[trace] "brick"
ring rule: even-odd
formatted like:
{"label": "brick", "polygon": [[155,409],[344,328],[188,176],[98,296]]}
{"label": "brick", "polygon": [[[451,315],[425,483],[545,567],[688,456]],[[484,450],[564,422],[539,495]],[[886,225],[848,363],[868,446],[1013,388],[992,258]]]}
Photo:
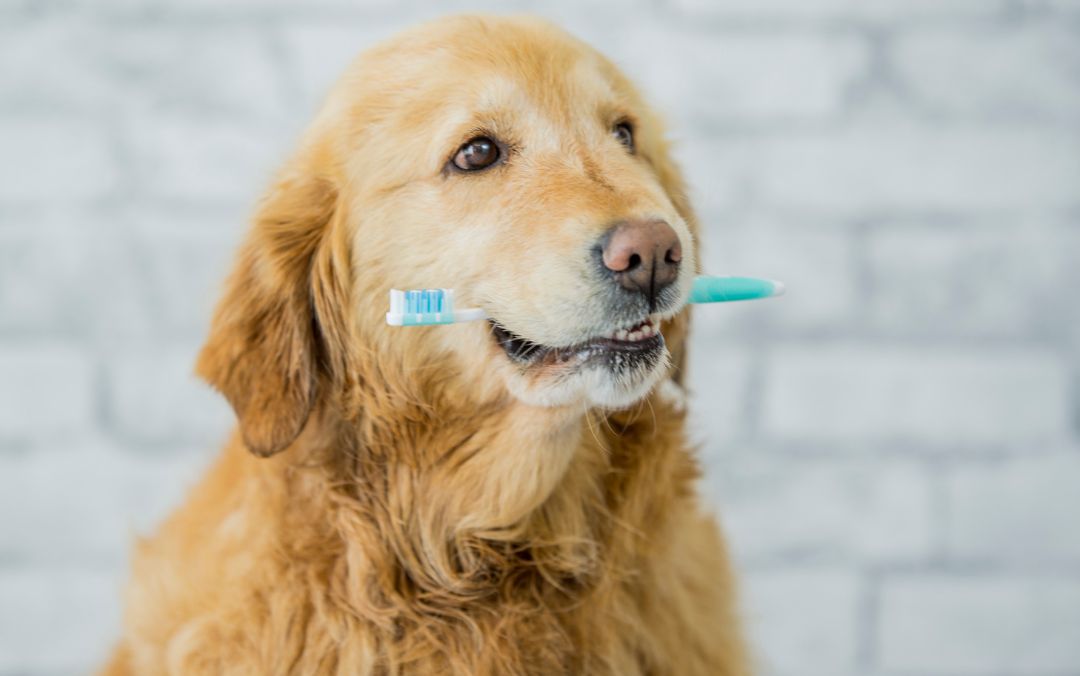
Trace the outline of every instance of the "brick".
{"label": "brick", "polygon": [[765,673],[780,676],[799,676],[856,674],[856,641],[860,590],[856,572],[843,570],[820,570],[810,569],[753,572],[743,576],[743,611],[756,659]]}
{"label": "brick", "polygon": [[58,336],[99,340],[108,345],[123,344],[155,337],[200,339],[205,336],[213,307],[239,237],[246,227],[247,209],[238,208],[231,211],[136,209],[118,213],[112,210],[62,209],[12,215],[6,228],[0,229],[0,328],[18,337]]}
{"label": "brick", "polygon": [[925,577],[908,577],[887,581],[882,589],[878,644],[881,665],[886,669],[906,673],[946,673],[955,675],[1016,673],[1031,674],[1073,674],[1080,659],[1080,581],[1046,577],[1039,578],[934,575]]}
{"label": "brick", "polygon": [[257,27],[212,24],[189,28],[175,24],[144,25],[136,24],[114,31],[100,49],[101,68],[116,73],[119,102],[126,110],[155,114],[175,110],[188,111],[201,117],[229,115],[244,119],[278,119],[288,112],[284,84],[278,73],[279,68],[269,43]]}
{"label": "brick", "polygon": [[237,204],[253,204],[263,187],[268,185],[273,173],[286,157],[287,149],[296,141],[272,126],[209,118],[188,114],[170,113],[138,117],[127,130],[132,151],[132,160],[143,191],[151,197]]}
{"label": "brick", "polygon": [[874,327],[891,334],[979,334],[1001,336],[1045,335],[1065,332],[1071,327],[1080,327],[1080,307],[1062,301],[1061,290],[1080,286],[1080,270],[1074,262],[1080,258],[1080,235],[1075,230],[1022,221],[994,227],[947,227],[909,222],[892,223],[869,237],[868,264],[873,292],[869,311]]}
{"label": "brick", "polygon": [[[868,68],[868,47],[858,38],[850,35],[832,36],[763,33],[755,34],[663,30],[650,22],[637,29],[620,31],[618,43],[608,50],[609,55],[642,87],[649,100],[662,109],[675,111],[679,129],[692,125],[734,122],[758,124],[771,121],[791,121],[820,119],[840,113],[849,90]],[[641,49],[646,44],[663,44],[663,58],[658,58],[654,49]],[[672,67],[677,64],[694,67]]]}
{"label": "brick", "polygon": [[211,445],[169,454],[124,453],[98,440],[81,440],[45,447],[31,453],[0,456],[0,505],[5,513],[19,516],[0,521],[0,557],[34,566],[55,566],[120,568],[126,563],[136,534],[147,535],[180,501],[203,470],[215,447]]}
{"label": "brick", "polygon": [[778,349],[768,370],[762,412],[764,433],[789,442],[882,442],[999,448],[1011,444],[1031,444],[1059,441],[1069,436],[1068,381],[1064,366],[1054,356],[1038,350],[974,348],[965,349],[880,347],[829,344]]}
{"label": "brick", "polygon": [[140,315],[130,311],[134,299],[140,295],[131,260],[131,248],[112,211],[87,208],[47,208],[16,212],[5,220],[5,227],[0,229],[0,329],[14,336],[59,336],[85,338],[120,328],[133,333],[142,324]]}
{"label": "brick", "polygon": [[90,571],[73,568],[0,569],[0,673],[89,673],[102,663],[119,634],[121,577],[117,570]]}
{"label": "brick", "polygon": [[68,437],[78,432],[84,432],[93,426],[93,397],[94,378],[92,364],[87,355],[77,347],[58,344],[17,345],[8,343],[0,351],[0,442],[26,442]]}
{"label": "brick", "polygon": [[103,127],[87,121],[52,119],[6,119],[0,126],[0,200],[12,203],[40,201],[53,205],[68,201],[97,198],[107,195],[117,184],[118,175],[114,156]]}
{"label": "brick", "polygon": [[962,560],[1047,563],[1054,561],[1080,563],[1080,478],[1080,455],[1073,453],[1030,458],[1018,458],[983,466],[958,466],[950,473],[947,484],[948,498],[946,526],[950,555]]}
{"label": "brick", "polygon": [[110,359],[108,374],[108,403],[112,425],[125,439],[159,445],[174,445],[178,443],[201,443],[209,445],[221,441],[234,421],[232,412],[225,400],[193,374],[193,366],[199,347],[199,343],[163,347],[150,347],[127,351]]}
{"label": "brick", "polygon": [[921,30],[905,34],[896,41],[893,59],[902,86],[924,110],[947,114],[982,116],[1075,117],[1080,111],[1080,83],[1075,68],[1080,61],[1080,34],[1060,23],[1026,22],[966,31],[942,28]]}
{"label": "brick", "polygon": [[0,108],[24,111],[63,108],[74,110],[104,109],[117,93],[116,81],[96,57],[102,43],[106,38],[106,33],[88,22],[53,18],[11,22],[0,33],[0,87],[5,93]]}
{"label": "brick", "polygon": [[206,336],[214,307],[236,254],[238,244],[248,228],[248,222],[255,205],[253,199],[250,205],[240,205],[227,209],[210,209],[167,210],[159,208],[143,208],[130,211],[124,217],[133,229],[132,241],[146,305],[142,313],[153,323],[159,334],[174,339],[202,340]]}
{"label": "brick", "polygon": [[1080,9],[1080,4],[1075,0],[1024,0],[1024,5],[1028,6],[1034,9],[1046,9],[1057,10],[1063,12],[1074,12]]}
{"label": "brick", "polygon": [[25,22],[19,29],[0,33],[0,82],[5,84],[4,107],[17,110],[50,110],[57,107],[85,114],[92,112],[110,115],[174,109],[195,110],[202,114],[230,114],[270,118],[286,114],[285,92],[270,45],[257,29],[209,24],[190,29],[181,24],[105,23],[81,21],[62,16]]}
{"label": "brick", "polygon": [[847,229],[833,227],[817,227],[794,219],[748,215],[730,216],[704,214],[703,232],[702,268],[705,273],[720,275],[744,275],[780,279],[786,284],[791,295],[765,303],[734,304],[698,308],[695,315],[696,330],[712,333],[755,331],[762,327],[810,331],[828,331],[851,320],[855,311],[857,287],[852,233]]}
{"label": "brick", "polygon": [[930,554],[934,518],[930,482],[926,469],[907,461],[876,460],[839,461],[832,459],[807,460],[773,456],[760,451],[727,457],[706,480],[703,490],[719,504],[724,526],[736,555],[745,566],[788,560],[854,563],[910,563],[925,560]]}
{"label": "brick", "polygon": [[748,433],[745,409],[750,377],[751,357],[747,350],[728,344],[720,345],[708,334],[694,327],[691,333],[687,369],[684,382],[687,391],[691,436],[700,442],[706,455],[716,455],[724,443],[740,438]]}
{"label": "brick", "polygon": [[104,211],[64,209],[13,215],[5,228],[0,229],[0,328],[21,337],[58,335],[99,340],[108,345],[126,344],[158,337],[199,341],[206,335],[215,303],[253,206],[239,204],[230,209],[142,207]]}
{"label": "brick", "polygon": [[921,127],[878,120],[827,133],[800,132],[769,134],[715,136],[698,142],[692,167],[703,169],[704,180],[693,183],[703,192],[715,184],[723,192],[709,198],[708,205],[726,208],[746,204],[793,210],[851,213],[950,211],[992,212],[998,210],[1073,208],[1080,202],[1080,136],[1066,129],[1010,127]]}
{"label": "brick", "polygon": [[708,0],[675,0],[675,6],[686,13],[734,18],[775,19],[835,19],[840,18],[894,20],[940,16],[949,17],[978,16],[1001,13],[1008,5],[1002,0],[916,0],[906,2],[902,0],[819,0],[813,3],[797,0],[726,0],[722,2],[712,2]]}
{"label": "brick", "polygon": [[[753,177],[745,163],[752,143],[744,139],[738,140],[728,137],[702,134],[687,129],[673,142],[671,150],[672,157],[679,167],[686,182],[691,202],[700,214],[742,213],[754,198],[751,184]],[[709,234],[706,240],[706,251],[713,246],[717,235]],[[726,153],[740,153],[741,161],[733,161]],[[717,227],[711,223],[706,227]]]}
{"label": "brick", "polygon": [[379,22],[364,21],[363,25],[345,24],[314,24],[287,26],[279,30],[289,75],[294,85],[301,93],[302,107],[306,115],[312,115],[338,78],[342,75],[348,65],[363,51],[383,39],[388,38],[406,25],[407,21],[384,20]]}
{"label": "brick", "polygon": [[[160,0],[164,3],[186,11],[194,8],[203,13],[217,14],[229,16],[237,15],[247,18],[253,16],[280,15],[291,17],[299,10],[309,13],[313,10],[328,10],[343,9],[358,12],[368,12],[377,11],[385,13],[391,10],[398,12],[402,11],[402,4],[396,4],[391,0]],[[133,0],[114,0],[118,2],[129,2]],[[364,18],[371,18],[372,14],[365,14]]]}
{"label": "brick", "polygon": [[85,280],[90,267],[86,238],[63,227],[36,219],[28,219],[17,226],[0,230],[0,328],[64,332],[75,331],[89,320],[92,290]]}

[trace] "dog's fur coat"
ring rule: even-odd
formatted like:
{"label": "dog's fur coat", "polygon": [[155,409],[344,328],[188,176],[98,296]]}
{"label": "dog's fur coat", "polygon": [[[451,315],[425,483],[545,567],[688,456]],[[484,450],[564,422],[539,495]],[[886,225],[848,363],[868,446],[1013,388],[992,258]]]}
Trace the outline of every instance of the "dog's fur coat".
{"label": "dog's fur coat", "polygon": [[[529,19],[460,17],[425,25],[371,51],[350,68],[261,206],[219,307],[197,371],[227,397],[238,415],[240,429],[181,509],[135,551],[122,639],[105,674],[343,674],[661,674],[731,676],[748,674],[725,547],[712,519],[701,511],[693,487],[699,472],[686,441],[682,403],[653,387],[661,377],[680,381],[688,312],[674,310],[662,325],[673,368],[661,367],[629,407],[616,411],[577,396],[572,375],[518,374],[481,324],[423,329],[389,329],[381,319],[389,286],[452,286],[469,291],[516,327],[558,341],[576,319],[554,319],[528,301],[563,308],[582,293],[565,252],[594,237],[603,223],[644,210],[667,218],[692,248],[694,220],[656,119],[613,65],[548,24]],[[484,176],[450,176],[439,170],[458,120],[444,121],[464,88],[470,108],[499,109],[490,125],[530,130],[517,163]],[[599,129],[568,143],[565,133],[587,115],[605,115],[604,97],[619,102],[635,119],[638,155],[628,156]],[[566,226],[512,232],[509,226],[543,221]],[[531,261],[553,256],[538,287]],[[493,231],[460,232],[478,222],[510,224]],[[542,139],[564,134],[548,148]]]}

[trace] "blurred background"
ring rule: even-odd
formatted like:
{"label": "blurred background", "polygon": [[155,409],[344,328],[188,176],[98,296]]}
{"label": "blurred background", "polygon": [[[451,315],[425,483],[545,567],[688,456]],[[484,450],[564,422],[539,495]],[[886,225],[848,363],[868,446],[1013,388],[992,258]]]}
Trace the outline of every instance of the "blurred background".
{"label": "blurred background", "polygon": [[1080,674],[1080,90],[1080,2],[1065,0],[676,0],[396,3],[380,0],[0,0],[0,674],[40,676],[83,672],[103,656],[118,632],[120,590],[132,535],[149,529],[176,504],[216,451],[233,419],[225,403],[189,374],[221,281],[253,204],[338,73],[358,50],[408,24],[453,10],[523,10],[549,16],[612,56],[666,112],[704,225],[706,271],[776,277],[790,285],[785,299],[698,311],[692,361],[694,429],[706,470],[701,489],[724,520],[744,583],[744,610],[764,673],[780,676],[1064,676]]}

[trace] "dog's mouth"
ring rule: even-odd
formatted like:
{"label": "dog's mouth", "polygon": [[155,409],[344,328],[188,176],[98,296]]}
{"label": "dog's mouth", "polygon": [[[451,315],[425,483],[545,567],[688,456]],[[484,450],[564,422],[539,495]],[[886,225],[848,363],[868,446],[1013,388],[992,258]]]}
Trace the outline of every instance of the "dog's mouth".
{"label": "dog's mouth", "polygon": [[604,362],[613,367],[634,367],[654,363],[664,352],[664,340],[660,330],[660,320],[653,314],[637,323],[582,342],[567,346],[549,346],[534,342],[512,332],[493,320],[489,320],[493,336],[510,360],[524,367],[538,367],[568,364],[572,362],[582,365],[592,362]]}

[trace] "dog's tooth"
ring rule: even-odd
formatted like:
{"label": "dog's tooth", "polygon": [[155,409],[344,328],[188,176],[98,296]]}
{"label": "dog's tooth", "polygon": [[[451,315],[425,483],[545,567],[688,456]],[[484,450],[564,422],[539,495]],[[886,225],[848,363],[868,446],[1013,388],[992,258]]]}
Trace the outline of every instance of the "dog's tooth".
{"label": "dog's tooth", "polygon": [[636,342],[641,340],[642,336],[641,332],[636,330],[630,333],[629,332],[627,339],[631,342]]}
{"label": "dog's tooth", "polygon": [[653,328],[651,324],[646,323],[642,328],[641,331],[644,337],[648,337],[652,336],[653,332]]}
{"label": "dog's tooth", "polygon": [[615,338],[618,340],[623,340],[623,341],[627,340],[628,333],[625,329],[621,329],[615,332]]}

